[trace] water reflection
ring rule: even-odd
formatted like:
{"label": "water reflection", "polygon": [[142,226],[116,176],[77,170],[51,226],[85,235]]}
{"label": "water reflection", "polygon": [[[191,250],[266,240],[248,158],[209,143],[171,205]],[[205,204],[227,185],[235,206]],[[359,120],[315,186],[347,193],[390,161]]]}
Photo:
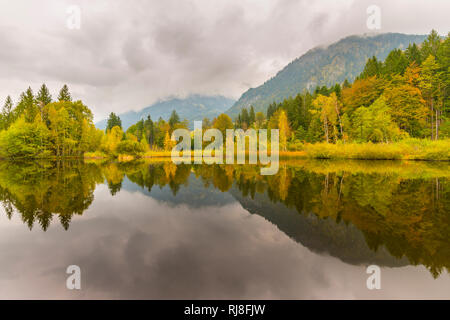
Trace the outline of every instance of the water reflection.
{"label": "water reflection", "polygon": [[[437,277],[445,270],[450,271],[450,183],[450,166],[446,163],[355,162],[291,161],[281,163],[278,175],[261,177],[259,167],[246,165],[175,165],[169,161],[146,161],[130,162],[82,162],[78,161],[14,163],[0,162],[0,199],[9,220],[16,213],[31,230],[38,224],[44,232],[55,219],[67,230],[74,215],[81,215],[94,202],[94,192],[97,185],[106,184],[111,196],[117,196],[121,189],[136,191],[171,205],[185,204],[192,208],[214,207],[218,208],[237,201],[249,212],[263,217],[292,239],[315,252],[329,254],[347,263],[355,265],[375,263],[384,266],[425,265],[433,277]],[[160,191],[169,187],[171,195]]]}

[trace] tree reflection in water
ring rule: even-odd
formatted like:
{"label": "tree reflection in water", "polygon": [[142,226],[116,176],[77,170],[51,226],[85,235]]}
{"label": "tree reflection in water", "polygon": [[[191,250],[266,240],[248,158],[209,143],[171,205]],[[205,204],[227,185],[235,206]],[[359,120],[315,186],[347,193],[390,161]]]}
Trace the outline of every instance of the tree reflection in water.
{"label": "tree reflection in water", "polygon": [[[382,161],[373,162],[363,161],[309,161],[293,160],[280,163],[280,170],[275,176],[261,176],[258,166],[242,165],[176,165],[169,161],[144,160],[129,162],[84,162],[78,161],[30,162],[0,162],[0,198],[8,219],[16,212],[21,215],[22,220],[31,230],[37,222],[45,232],[55,216],[67,230],[74,214],[81,215],[93,202],[96,185],[106,183],[112,196],[120,191],[125,177],[135,184],[151,193],[152,188],[168,186],[175,197],[182,186],[189,190],[189,178],[199,179],[205,188],[211,186],[223,192],[230,192],[240,202],[254,208],[255,212],[266,217],[273,215],[269,219],[290,236],[295,238],[293,227],[301,218],[313,214],[320,220],[334,221],[326,232],[333,241],[340,241],[342,229],[334,228],[340,224],[352,225],[362,232],[367,245],[374,253],[384,246],[390,255],[398,259],[406,257],[412,265],[424,264],[435,278],[450,265],[450,203],[449,164],[416,162],[409,163]],[[276,216],[276,205],[296,210],[299,214],[286,220]],[[258,209],[257,203],[250,203],[257,196],[265,204]]]}

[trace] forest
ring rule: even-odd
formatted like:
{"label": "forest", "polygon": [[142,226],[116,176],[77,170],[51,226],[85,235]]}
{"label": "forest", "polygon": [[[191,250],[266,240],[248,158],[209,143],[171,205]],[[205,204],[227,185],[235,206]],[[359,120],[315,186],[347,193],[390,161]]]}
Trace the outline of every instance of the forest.
{"label": "forest", "polygon": [[[376,57],[369,58],[362,73],[351,83],[346,80],[331,87],[318,87],[312,92],[305,91],[278,103],[273,103],[268,106],[267,113],[255,112],[252,105],[248,111],[245,107],[238,116],[236,126],[243,128],[278,128],[280,132],[280,145],[286,150],[303,150],[305,144],[320,143],[320,148],[332,148],[326,144],[373,143],[393,143],[410,139],[418,144],[417,139],[440,140],[447,140],[450,135],[449,107],[450,59],[450,36],[443,39],[433,30],[427,38],[420,46],[414,43],[409,45],[405,50],[396,49],[390,52],[385,61],[378,61]],[[448,143],[440,143],[448,148]]]}
{"label": "forest", "polygon": [[[374,57],[367,60],[364,70],[352,83],[346,80],[331,87],[323,86],[311,91],[304,91],[279,103],[272,102],[267,108],[267,113],[255,112],[255,107],[243,108],[235,120],[224,113],[211,120],[203,118],[203,129],[214,128],[223,131],[234,128],[279,129],[281,150],[287,153],[300,151],[309,156],[320,158],[344,158],[397,159],[408,153],[410,159],[449,160],[450,140],[449,88],[450,80],[450,34],[442,39],[434,29],[422,44],[410,44],[405,50],[393,49],[383,62]],[[123,131],[120,117],[111,111],[105,131],[97,129],[93,123],[93,115],[90,109],[79,100],[74,102],[66,84],[62,87],[55,101],[44,83],[35,95],[30,87],[22,93],[15,106],[10,96],[7,97],[0,116],[0,157],[5,158],[96,157],[109,157],[130,158],[156,155],[158,153],[170,151],[176,142],[171,140],[171,134],[177,128],[188,128],[188,121],[181,120],[175,109],[167,121],[161,118],[154,120],[149,116]]]}

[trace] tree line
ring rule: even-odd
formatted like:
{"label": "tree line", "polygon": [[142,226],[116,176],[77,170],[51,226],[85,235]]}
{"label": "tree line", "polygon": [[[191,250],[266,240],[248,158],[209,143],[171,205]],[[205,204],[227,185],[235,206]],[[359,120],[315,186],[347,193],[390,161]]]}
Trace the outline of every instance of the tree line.
{"label": "tree line", "polygon": [[[256,112],[252,106],[243,109],[234,121],[227,114],[221,114],[212,120],[203,118],[203,129],[214,128],[219,129],[225,137],[225,129],[279,129],[281,150],[296,150],[304,143],[325,142],[329,143],[354,142],[391,142],[410,137],[435,140],[450,137],[449,105],[450,63],[450,34],[442,39],[434,29],[422,44],[410,44],[405,50],[393,49],[383,62],[374,57],[369,58],[362,73],[351,83],[347,80],[329,87],[318,87],[312,92],[305,90],[278,103],[274,102],[269,105],[266,113]],[[120,118],[113,111],[109,116],[105,132],[94,127],[92,111],[79,100],[73,101],[67,85],[63,85],[55,101],[44,83],[35,95],[30,87],[21,94],[15,105],[10,96],[6,98],[0,117],[0,156],[8,158],[24,158],[81,156],[89,152],[100,152],[109,156],[117,156],[121,154],[138,155],[151,150],[171,150],[175,143],[171,138],[172,132],[179,128],[188,128],[188,122],[181,119],[174,109],[168,121],[161,118],[154,122],[149,115],[130,127],[124,132]]]}
{"label": "tree line", "polygon": [[351,83],[346,80],[330,87],[324,86],[318,87],[312,92],[305,91],[278,103],[274,102],[268,106],[266,115],[254,112],[253,107],[242,109],[235,122],[235,126],[242,128],[280,128],[280,139],[295,148],[297,143],[306,142],[312,143],[324,141],[331,143],[351,141],[356,142],[391,142],[410,137],[436,140],[450,136],[449,106],[450,62],[450,39],[449,35],[443,39],[433,30],[421,45],[411,44],[405,50],[397,49],[390,52],[384,61],[380,61],[375,57],[369,58],[362,73]]}

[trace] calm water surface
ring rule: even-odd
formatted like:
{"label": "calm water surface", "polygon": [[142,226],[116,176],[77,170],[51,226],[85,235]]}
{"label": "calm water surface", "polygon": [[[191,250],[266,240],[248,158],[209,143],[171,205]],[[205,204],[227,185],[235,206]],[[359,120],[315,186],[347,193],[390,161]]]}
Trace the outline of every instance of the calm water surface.
{"label": "calm water surface", "polygon": [[[60,298],[65,299],[102,298],[184,298],[235,299],[280,298],[309,299],[450,298],[450,165],[446,163],[403,162],[293,161],[282,163],[276,176],[261,176],[257,166],[179,165],[166,161],[147,161],[125,163],[42,162],[18,163],[0,162],[0,298]],[[368,290],[366,286],[366,267],[372,263],[381,267],[381,290]],[[81,269],[81,290],[67,290],[66,285],[66,267],[77,264]]]}

